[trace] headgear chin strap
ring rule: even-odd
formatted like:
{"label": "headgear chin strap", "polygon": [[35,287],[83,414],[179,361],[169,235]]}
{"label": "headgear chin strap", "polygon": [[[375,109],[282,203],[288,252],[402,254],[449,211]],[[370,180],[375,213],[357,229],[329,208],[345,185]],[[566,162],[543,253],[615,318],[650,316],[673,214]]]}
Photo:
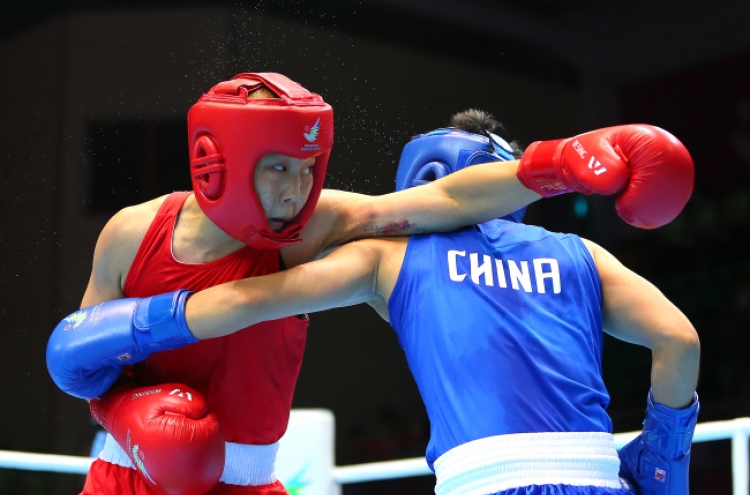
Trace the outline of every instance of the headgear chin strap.
{"label": "headgear chin strap", "polygon": [[[199,205],[208,218],[229,235],[253,247],[261,249],[278,249],[301,241],[299,234],[312,214],[322,189],[333,139],[333,117],[331,107],[318,95],[311,92],[279,73],[244,73],[216,85],[191,108],[188,114],[188,126],[191,173],[194,192]],[[315,157],[313,169],[313,185],[306,203],[297,215],[277,233],[271,230],[255,189],[254,173],[259,160],[268,153],[277,153],[300,159]],[[264,86],[280,97],[248,99],[248,93]]]}
{"label": "headgear chin strap", "polygon": [[[450,128],[442,128],[415,137],[404,148],[401,155],[396,176],[396,191],[425,184],[472,165],[497,161],[507,161],[515,159],[510,145],[497,135],[490,133],[485,136]],[[501,218],[519,223],[523,220],[525,207]]]}

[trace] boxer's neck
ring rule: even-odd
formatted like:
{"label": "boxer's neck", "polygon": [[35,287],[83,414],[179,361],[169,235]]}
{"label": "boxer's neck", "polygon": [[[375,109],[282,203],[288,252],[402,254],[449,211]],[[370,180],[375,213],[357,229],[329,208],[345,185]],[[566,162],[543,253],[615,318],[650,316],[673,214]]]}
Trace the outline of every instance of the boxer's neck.
{"label": "boxer's neck", "polygon": [[176,222],[172,238],[172,251],[175,258],[179,261],[185,263],[206,263],[219,259],[243,248],[245,244],[233,238],[217,227],[201,210],[193,195],[190,195],[181,209]]}

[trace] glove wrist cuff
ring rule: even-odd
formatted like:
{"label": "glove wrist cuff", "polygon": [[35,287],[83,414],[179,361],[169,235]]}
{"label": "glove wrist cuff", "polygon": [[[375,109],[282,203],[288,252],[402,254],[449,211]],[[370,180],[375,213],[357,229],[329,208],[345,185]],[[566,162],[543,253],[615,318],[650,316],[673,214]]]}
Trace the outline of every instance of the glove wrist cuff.
{"label": "glove wrist cuff", "polygon": [[136,308],[134,318],[134,325],[136,329],[136,338],[143,344],[153,344],[156,350],[170,349],[198,342],[188,328],[184,313],[186,301],[194,293],[183,289],[173,292],[142,299]]}
{"label": "glove wrist cuff", "polygon": [[520,161],[517,172],[517,176],[520,182],[526,187],[545,197],[550,197],[574,191],[563,176],[560,166],[561,156],[563,148],[569,139],[560,139],[548,141],[537,141],[528,146]]}
{"label": "glove wrist cuff", "polygon": [[698,396],[694,391],[691,403],[683,408],[672,408],[657,402],[654,399],[652,390],[650,390],[648,397],[648,406],[654,408],[655,411],[666,416],[672,417],[676,419],[692,416],[699,407]]}
{"label": "glove wrist cuff", "polygon": [[643,435],[645,444],[651,449],[668,459],[678,459],[690,453],[692,439],[697,420],[699,409],[698,394],[694,394],[693,402],[688,407],[680,409],[673,409],[653,401],[653,392],[649,392]]}

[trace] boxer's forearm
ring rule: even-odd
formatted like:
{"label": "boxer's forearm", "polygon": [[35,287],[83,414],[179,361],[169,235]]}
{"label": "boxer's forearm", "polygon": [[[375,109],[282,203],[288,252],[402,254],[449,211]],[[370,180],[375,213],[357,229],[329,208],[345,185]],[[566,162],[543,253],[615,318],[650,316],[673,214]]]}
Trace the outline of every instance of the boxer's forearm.
{"label": "boxer's forearm", "polygon": [[274,320],[298,314],[311,312],[317,309],[313,289],[308,289],[306,294],[300,293],[293,280],[298,267],[289,271],[267,276],[249,278],[222,284],[193,294],[187,302],[185,308],[185,316],[187,325],[194,337],[200,340],[225,336],[264,321]]}
{"label": "boxer's forearm", "polygon": [[508,162],[497,162],[473,166],[449,175],[429,185],[435,190],[429,192],[430,195],[449,198],[455,203],[457,213],[455,224],[451,228],[485,222],[506,215],[526,206],[542,197],[537,193],[525,187],[518,179],[516,175],[518,160]]}
{"label": "boxer's forearm", "polygon": [[428,184],[381,196],[367,196],[329,192],[329,199],[339,195],[338,201],[329,201],[328,209],[338,209],[339,219],[328,236],[327,247],[334,247],[348,241],[369,237],[390,236],[401,236],[433,232],[443,232],[488,221],[511,213],[541,198],[538,194],[523,186],[516,176],[518,161],[475,165]]}
{"label": "boxer's forearm", "polygon": [[225,336],[234,333],[243,328],[259,322],[260,313],[253,304],[248,304],[248,294],[237,290],[233,283],[227,283],[193,294],[188,300],[185,307],[185,317],[187,325],[194,337],[200,340]]}
{"label": "boxer's forearm", "polygon": [[[227,283],[196,293],[188,299],[185,309],[185,315],[188,328],[196,339],[201,340],[226,336],[261,322],[343,306],[364,302],[363,300],[352,300],[352,293],[346,294],[321,286],[319,292],[309,286],[305,293],[301,293],[293,286],[293,282],[286,283],[282,280],[280,284],[267,284],[269,277],[256,277],[249,279]],[[271,277],[285,279],[286,272]]]}
{"label": "boxer's forearm", "polygon": [[200,340],[225,336],[260,322],[366,302],[376,297],[375,281],[380,253],[373,241],[363,241],[346,245],[323,259],[270,275],[248,278],[219,285],[193,294],[186,303],[185,314],[187,325],[194,337]]}
{"label": "boxer's forearm", "polygon": [[678,409],[688,406],[691,402],[696,389],[699,369],[700,347],[697,335],[693,332],[686,332],[682,337],[670,339],[654,347],[652,354],[652,363],[651,382],[654,401],[674,409]]}
{"label": "boxer's forearm", "polygon": [[426,231],[447,231],[469,225],[481,223],[504,216],[528,205],[542,197],[526,187],[516,177],[518,161],[508,162],[496,162],[471,166],[426,185],[405,190],[399,195],[410,191],[422,195],[424,211],[414,222]]}
{"label": "boxer's forearm", "polygon": [[700,344],[696,330],[686,316],[651,283],[623,266],[618,260],[604,249],[588,240],[583,241],[595,259],[602,287],[603,319],[605,331],[616,338],[649,348],[652,352],[652,368],[651,377],[654,401],[672,408],[683,408],[691,402],[697,382],[700,352]]}

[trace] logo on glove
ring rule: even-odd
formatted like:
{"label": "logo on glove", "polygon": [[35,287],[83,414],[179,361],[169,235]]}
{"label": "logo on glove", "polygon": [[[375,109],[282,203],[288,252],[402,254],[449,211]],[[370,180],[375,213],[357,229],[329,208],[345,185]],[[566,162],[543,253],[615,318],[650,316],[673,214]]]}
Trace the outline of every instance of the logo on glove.
{"label": "logo on glove", "polygon": [[63,319],[70,323],[64,327],[65,332],[71,328],[75,329],[83,323],[88,315],[88,311],[79,311],[72,314]]}
{"label": "logo on glove", "polygon": [[593,156],[592,156],[590,162],[589,160],[588,168],[594,170],[594,174],[598,176],[599,175],[607,171],[607,168],[602,166],[602,164]]}
{"label": "logo on glove", "polygon": [[184,393],[178,388],[176,388],[169,393],[170,396],[175,396],[188,399],[188,401],[192,401],[193,400],[192,395],[190,392],[184,392]]}
{"label": "logo on glove", "polygon": [[572,146],[582,160],[586,155],[587,153],[582,144],[577,140],[575,140],[572,144]]}
{"label": "logo on glove", "polygon": [[140,456],[140,449],[138,443],[132,447],[132,456],[135,464],[138,468],[144,475],[150,481],[155,485],[157,484],[154,481],[149,475],[146,469]]}
{"label": "logo on glove", "polygon": [[656,468],[655,471],[654,479],[665,484],[667,476],[667,471],[662,469]]}

